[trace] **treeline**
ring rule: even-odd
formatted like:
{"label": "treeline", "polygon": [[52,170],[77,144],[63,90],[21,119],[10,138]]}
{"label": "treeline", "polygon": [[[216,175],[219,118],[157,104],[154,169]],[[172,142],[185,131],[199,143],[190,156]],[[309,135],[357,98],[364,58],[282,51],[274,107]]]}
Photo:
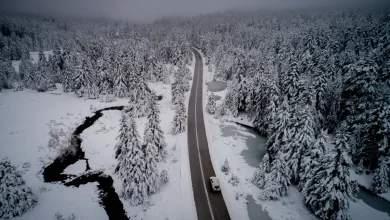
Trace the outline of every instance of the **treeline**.
{"label": "treeline", "polygon": [[372,190],[379,193],[387,192],[390,182],[390,148],[388,142],[390,135],[390,97],[390,15],[389,10],[362,11],[316,12],[294,11],[269,14],[260,12],[223,14],[204,16],[194,20],[191,24],[199,35],[195,35],[190,39],[200,47],[206,55],[206,62],[210,61],[216,68],[215,78],[229,81],[228,92],[222,104],[215,110],[218,116],[226,114],[237,116],[241,113],[245,113],[252,118],[257,129],[268,138],[267,153],[254,176],[253,182],[262,189],[263,199],[277,199],[282,196],[286,196],[289,184],[296,185],[301,192],[309,209],[322,219],[348,219],[349,201],[354,199],[357,190],[356,183],[349,179],[349,168],[355,163],[357,173],[372,171],[373,181]]}
{"label": "treeline", "polygon": [[[8,16],[0,16],[1,31],[0,38],[0,63],[2,67],[0,73],[0,88],[13,89],[29,88],[39,91],[55,89],[54,83],[62,83],[65,92],[75,92],[78,96],[93,99],[100,98],[109,101],[116,97],[129,97],[137,86],[140,77],[147,81],[163,81],[167,83],[170,72],[165,68],[168,63],[176,65],[187,64],[192,58],[189,42],[185,39],[184,28],[162,28],[155,25],[140,25],[111,21],[64,21],[38,17]],[[32,62],[29,52],[40,50],[38,63]],[[20,69],[17,73],[12,67],[12,60],[21,60]],[[43,51],[53,51],[53,55],[45,58]]]}

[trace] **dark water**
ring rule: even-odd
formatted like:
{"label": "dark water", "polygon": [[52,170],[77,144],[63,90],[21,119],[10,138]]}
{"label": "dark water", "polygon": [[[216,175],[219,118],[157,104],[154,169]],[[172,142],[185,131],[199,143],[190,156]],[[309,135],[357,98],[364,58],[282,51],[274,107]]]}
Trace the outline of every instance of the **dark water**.
{"label": "dark water", "polygon": [[272,220],[266,211],[262,209],[261,205],[260,204],[256,204],[255,201],[251,195],[250,194],[247,198],[248,204],[247,202],[247,206],[249,217],[252,220]]}
{"label": "dark water", "polygon": [[357,198],[363,200],[364,203],[373,208],[379,211],[387,213],[390,217],[390,202],[379,197],[375,195],[374,195],[366,189],[360,186]]}
{"label": "dark water", "polygon": [[[222,136],[226,137],[228,136],[232,137],[236,136],[245,140],[247,148],[242,151],[241,154],[249,165],[253,167],[258,167],[258,166],[266,152],[266,143],[267,139],[265,137],[261,136],[253,129],[244,128],[242,125],[241,128],[236,128],[238,127],[232,125],[228,125],[221,128],[222,132]],[[243,129],[242,131],[240,130]]]}
{"label": "dark water", "polygon": [[211,92],[217,92],[225,90],[227,86],[227,83],[222,81],[211,81],[207,83],[208,89]]}
{"label": "dark water", "polygon": [[81,147],[82,140],[79,136],[83,131],[91,126],[103,115],[102,111],[115,110],[122,110],[125,106],[117,106],[106,108],[96,111],[94,115],[90,117],[86,117],[84,123],[77,127],[73,133],[71,141],[71,146],[75,149],[75,153],[56,158],[53,162],[44,169],[43,173],[44,181],[53,183],[57,182],[61,182],[66,186],[71,186],[78,187],[82,185],[94,182],[98,183],[97,187],[99,192],[100,204],[105,210],[110,220],[128,220],[128,218],[121,201],[113,186],[113,180],[111,176],[105,174],[101,171],[90,171],[79,176],[63,174],[63,171],[69,166],[75,163],[79,160],[86,160],[87,164],[86,171],[90,169],[87,158],[85,158],[85,154]]}

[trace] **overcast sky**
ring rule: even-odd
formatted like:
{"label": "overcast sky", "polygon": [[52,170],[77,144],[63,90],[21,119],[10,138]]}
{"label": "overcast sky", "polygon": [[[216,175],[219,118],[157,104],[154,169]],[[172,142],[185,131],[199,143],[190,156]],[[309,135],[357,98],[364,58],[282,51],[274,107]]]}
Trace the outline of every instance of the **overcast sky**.
{"label": "overcast sky", "polygon": [[251,9],[256,8],[275,9],[298,8],[314,6],[324,6],[338,4],[349,4],[355,6],[364,2],[371,5],[382,3],[390,2],[390,0],[0,0],[0,9],[18,11],[25,11],[39,13],[69,15],[102,16],[115,18],[149,22],[164,16],[190,16],[205,13],[237,8],[242,9],[250,8]]}

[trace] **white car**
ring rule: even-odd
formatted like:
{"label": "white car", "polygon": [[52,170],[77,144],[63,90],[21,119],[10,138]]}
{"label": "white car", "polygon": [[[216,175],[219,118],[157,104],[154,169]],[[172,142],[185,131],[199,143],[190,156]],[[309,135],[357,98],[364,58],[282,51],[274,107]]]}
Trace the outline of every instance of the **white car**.
{"label": "white car", "polygon": [[220,186],[218,179],[214,176],[212,176],[211,178],[210,176],[210,181],[212,190],[215,192],[217,192],[221,191]]}

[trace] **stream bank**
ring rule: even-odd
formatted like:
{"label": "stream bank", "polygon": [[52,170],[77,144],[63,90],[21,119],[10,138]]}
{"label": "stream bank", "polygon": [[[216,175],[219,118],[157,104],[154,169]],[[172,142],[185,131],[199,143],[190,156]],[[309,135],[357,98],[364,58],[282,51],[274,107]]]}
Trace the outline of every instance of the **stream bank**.
{"label": "stream bank", "polygon": [[[86,129],[92,126],[99,118],[103,116],[103,111],[117,110],[122,111],[125,106],[114,106],[112,107],[104,108],[97,111],[95,113],[92,117],[86,117],[83,123],[76,128],[72,135],[68,149],[65,154],[59,156],[49,165],[44,169],[43,173],[44,182],[54,183],[59,182],[63,183],[66,186],[71,186],[78,187],[85,184],[96,182],[98,183],[97,187],[98,187],[100,201],[99,202],[105,210],[110,220],[128,220],[128,218],[121,201],[113,186],[113,180],[111,176],[104,174],[102,170],[94,171],[89,171],[88,159],[86,158],[81,146],[82,140],[79,135]],[[84,174],[78,176],[63,173],[67,167],[77,162],[79,160],[86,160],[87,164],[86,171]]]}

